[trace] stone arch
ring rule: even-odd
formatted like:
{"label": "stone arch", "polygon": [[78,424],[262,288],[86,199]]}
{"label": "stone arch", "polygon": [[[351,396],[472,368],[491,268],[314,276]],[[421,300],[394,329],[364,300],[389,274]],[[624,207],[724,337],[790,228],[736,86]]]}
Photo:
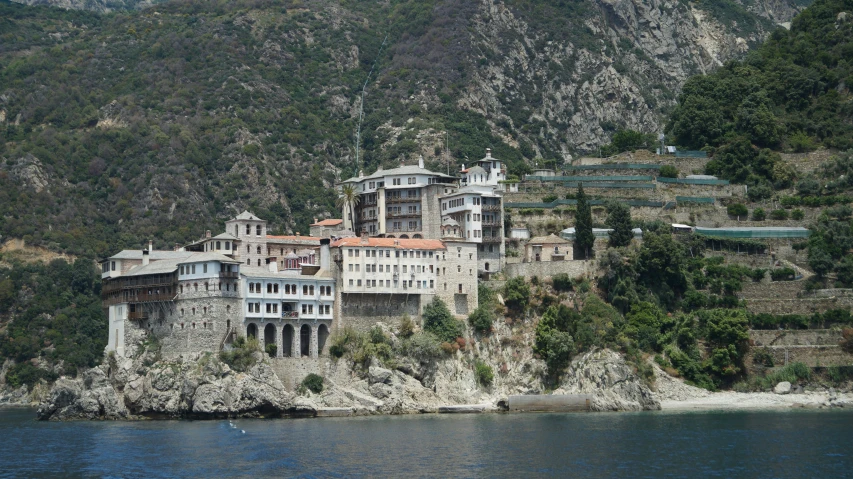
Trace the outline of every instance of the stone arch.
{"label": "stone arch", "polygon": [[485,271],[489,271],[490,270],[490,266],[489,262],[486,262],[484,266],[485,266]]}
{"label": "stone arch", "polygon": [[293,325],[287,324],[282,328],[283,349],[282,353],[284,357],[293,357],[293,346],[294,330]]}
{"label": "stone arch", "polygon": [[393,235],[386,235],[386,238],[390,238],[392,239],[396,237]]}
{"label": "stone arch", "polygon": [[247,339],[250,338],[257,338],[257,327],[254,323],[250,323],[247,327],[246,335]]}
{"label": "stone arch", "polygon": [[267,347],[271,344],[276,345],[276,333],[275,326],[270,323],[265,326],[264,331],[264,350],[265,352]]}
{"label": "stone arch", "polygon": [[402,234],[398,237],[401,239],[409,239],[409,236],[405,234]]}
{"label": "stone arch", "polygon": [[300,355],[303,357],[310,357],[311,330],[310,325],[304,324],[300,329]]}
{"label": "stone arch", "polygon": [[318,328],[318,355],[323,353],[324,347],[327,340],[330,334],[328,328],[325,324],[321,324]]}
{"label": "stone arch", "polygon": [[422,235],[420,234],[414,234],[413,237],[413,239],[422,239]]}

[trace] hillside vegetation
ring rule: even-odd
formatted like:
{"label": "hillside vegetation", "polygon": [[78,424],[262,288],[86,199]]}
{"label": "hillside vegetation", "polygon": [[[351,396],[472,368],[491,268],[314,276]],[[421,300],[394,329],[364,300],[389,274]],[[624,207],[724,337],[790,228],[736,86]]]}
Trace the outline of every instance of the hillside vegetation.
{"label": "hillside vegetation", "polygon": [[[160,248],[193,239],[245,207],[270,220],[275,232],[305,231],[311,218],[336,215],[330,187],[337,178],[425,156],[429,167],[445,170],[480,157],[488,146],[519,175],[538,157],[563,161],[573,153],[594,149],[621,127],[654,133],[688,75],[705,71],[759,43],[773,28],[772,22],[730,2],[685,2],[525,1],[484,2],[399,0],[383,3],[300,0],[175,1],[140,10],[105,14],[23,6],[2,0],[0,12],[0,233],[67,252],[103,255],[153,239]],[[355,145],[361,90],[375,61],[367,86],[358,166]],[[55,2],[62,6],[134,8],[145,2]],[[800,2],[776,2],[797,9]],[[693,9],[707,9],[698,21]]]}

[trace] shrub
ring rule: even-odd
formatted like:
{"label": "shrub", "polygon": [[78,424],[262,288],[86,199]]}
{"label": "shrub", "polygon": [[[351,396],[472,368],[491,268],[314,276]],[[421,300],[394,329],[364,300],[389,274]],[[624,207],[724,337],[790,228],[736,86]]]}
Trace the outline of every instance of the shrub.
{"label": "shrub", "polygon": [[242,372],[246,371],[256,364],[254,353],[261,351],[260,345],[256,338],[247,338],[243,336],[238,336],[233,343],[230,351],[224,351],[220,352],[220,359],[235,371]]}
{"label": "shrub", "polygon": [[659,176],[666,178],[678,178],[678,170],[675,166],[669,165],[663,165],[659,171]]}
{"label": "shrub", "polygon": [[550,194],[543,197],[542,200],[543,203],[551,203],[557,200],[558,198],[556,195]]}
{"label": "shrub", "polygon": [[789,267],[779,268],[770,270],[770,273],[772,281],[787,281],[795,279],[795,270]]}
{"label": "shrub", "polygon": [[553,286],[555,290],[560,291],[572,291],[572,281],[568,274],[564,273],[560,273],[553,276],[552,281]]}
{"label": "shrub", "polygon": [[800,220],[804,219],[804,214],[803,210],[799,209],[794,209],[791,213],[791,218],[794,220]]}
{"label": "shrub", "polygon": [[323,377],[313,373],[310,373],[302,380],[301,385],[306,389],[316,394],[318,394],[323,391],[324,385],[324,379]]}
{"label": "shrub", "polygon": [[842,335],[843,339],[840,343],[841,348],[845,351],[849,353],[853,353],[853,328],[844,328],[842,331]]}
{"label": "shrub", "polygon": [[265,348],[265,352],[271,357],[276,357],[277,353],[277,345],[273,343],[269,344],[267,344]]}
{"label": "shrub", "polygon": [[398,331],[399,332],[399,336],[404,338],[409,337],[414,333],[415,323],[408,314],[404,314],[401,319],[400,324]]}
{"label": "shrub", "polygon": [[492,368],[489,365],[478,359],[476,360],[474,365],[475,369],[475,376],[477,381],[481,386],[488,387],[492,384],[494,376]]}
{"label": "shrub", "polygon": [[738,219],[742,216],[746,216],[748,213],[747,207],[740,203],[735,203],[737,204],[732,204],[727,207],[727,212],[730,216],[734,216],[738,218]]}
{"label": "shrub", "polygon": [[494,320],[494,314],[490,305],[485,306],[480,306],[474,310],[468,318],[469,324],[477,331],[481,333],[486,333],[490,331]]}
{"label": "shrub", "polygon": [[12,366],[7,370],[6,377],[6,383],[15,388],[25,385],[30,387],[43,379],[49,382],[55,381],[58,376],[53,372],[37,367],[26,361]]}
{"label": "shrub", "polygon": [[770,215],[773,220],[787,220],[788,218],[788,211],[784,209],[777,209],[772,211]]}
{"label": "shrub", "polygon": [[424,308],[423,316],[424,326],[425,330],[435,335],[438,340],[444,342],[451,342],[455,341],[457,337],[461,336],[463,331],[462,324],[453,317],[444,302],[437,297]]}
{"label": "shrub", "polygon": [[753,358],[753,362],[755,365],[767,367],[774,367],[774,361],[772,356],[770,352],[767,348],[762,348],[754,350]]}
{"label": "shrub", "polygon": [[401,353],[422,363],[427,363],[441,356],[442,352],[441,345],[432,334],[424,332],[419,332],[414,334],[408,339],[402,342],[401,349]]}
{"label": "shrub", "polygon": [[755,221],[764,221],[766,217],[765,210],[761,208],[757,208],[753,211],[752,215],[752,219]]}

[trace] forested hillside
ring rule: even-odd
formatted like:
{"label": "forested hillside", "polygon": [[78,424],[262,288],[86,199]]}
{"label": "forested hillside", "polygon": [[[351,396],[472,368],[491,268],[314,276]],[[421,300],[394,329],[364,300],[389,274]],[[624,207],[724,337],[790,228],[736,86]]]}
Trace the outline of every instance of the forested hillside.
{"label": "forested hillside", "polygon": [[[518,174],[538,159],[562,161],[576,153],[595,149],[620,127],[655,133],[684,81],[693,73],[705,72],[757,45],[780,22],[802,5],[802,1],[745,2],[615,1],[444,1],[338,2],[328,0],[176,1],[141,10],[102,14],[12,4],[2,1],[0,11],[0,233],[64,251],[102,255],[152,239],[161,247],[193,239],[245,207],[270,220],[274,231],[305,231],[312,217],[334,215],[333,181],[356,172],[355,141],[362,88],[375,61],[377,66],[367,82],[359,161],[366,170],[424,156],[431,167],[443,169],[478,158],[488,146]],[[64,6],[94,8],[104,2],[47,2]],[[119,10],[148,3],[111,2]]]}

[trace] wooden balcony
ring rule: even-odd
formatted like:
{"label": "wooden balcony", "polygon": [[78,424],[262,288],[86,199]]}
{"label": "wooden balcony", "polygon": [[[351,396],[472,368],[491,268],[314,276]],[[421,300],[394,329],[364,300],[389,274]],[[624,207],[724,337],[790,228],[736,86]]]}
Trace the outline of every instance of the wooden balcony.
{"label": "wooden balcony", "polygon": [[144,320],[148,319],[148,312],[138,307],[137,310],[128,312],[128,320]]}
{"label": "wooden balcony", "polygon": [[487,237],[482,237],[483,243],[500,243],[502,239],[500,236],[491,236]]}
{"label": "wooden balcony", "polygon": [[408,203],[415,202],[420,202],[422,196],[404,196],[398,197],[386,197],[386,204]]}
{"label": "wooden balcony", "polygon": [[237,272],[220,272],[219,274],[219,278],[224,279],[238,279],[239,277],[239,273]]}
{"label": "wooden balcony", "polygon": [[501,209],[500,205],[482,205],[482,211],[500,211]]}

